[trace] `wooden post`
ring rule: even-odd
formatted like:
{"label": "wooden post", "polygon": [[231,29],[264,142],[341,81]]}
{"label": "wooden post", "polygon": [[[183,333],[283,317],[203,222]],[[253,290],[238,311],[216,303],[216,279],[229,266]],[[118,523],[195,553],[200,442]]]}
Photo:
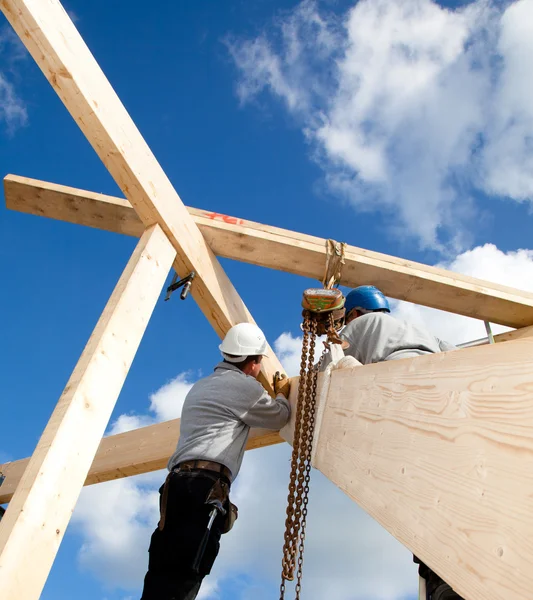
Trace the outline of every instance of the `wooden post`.
{"label": "wooden post", "polygon": [[111,414],[175,256],[175,251],[160,227],[156,224],[144,233],[124,271],[89,340],[40,439],[0,525],[0,594],[3,600],[33,600],[39,598],[80,492]]}
{"label": "wooden post", "polygon": [[[367,282],[376,285],[387,296],[446,311],[517,328],[523,328],[533,323],[533,293],[512,288],[461,274],[348,245],[346,249],[341,284],[350,288]],[[279,270],[319,280],[323,277],[326,258],[326,239],[221,214],[189,207],[188,211],[212,251],[218,256]],[[6,207],[10,209],[137,237],[143,232],[144,225],[129,202],[123,199],[28,178],[9,175],[4,178],[4,192]],[[515,335],[504,334],[511,340]],[[495,342],[503,338],[495,335]]]}

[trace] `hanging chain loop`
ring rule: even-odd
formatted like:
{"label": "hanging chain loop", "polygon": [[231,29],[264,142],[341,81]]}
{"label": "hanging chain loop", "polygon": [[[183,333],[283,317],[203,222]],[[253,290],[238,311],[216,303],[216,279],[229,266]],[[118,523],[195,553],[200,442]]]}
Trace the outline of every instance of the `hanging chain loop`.
{"label": "hanging chain loop", "polygon": [[288,498],[285,527],[280,593],[280,600],[284,600],[286,588],[285,581],[294,581],[294,573],[296,568],[295,600],[299,600],[301,591],[306,524],[308,512],[309,490],[315,421],[318,372],[326,351],[325,349],[317,365],[314,364],[317,329],[317,315],[307,310],[303,314],[303,338],[301,364],[296,412]]}
{"label": "hanging chain loop", "polygon": [[[302,319],[303,336],[299,378],[287,503],[280,589],[280,600],[285,600],[286,581],[293,581],[296,569],[295,600],[300,600],[302,582],[303,560],[308,509],[311,468],[316,411],[318,374],[323,360],[330,344],[344,344],[338,333],[344,322],[344,297],[340,291],[332,288],[340,278],[344,255],[345,244],[338,244],[328,239],[328,260],[324,282],[324,289],[309,289],[304,292]],[[315,349],[317,336],[326,334],[328,341],[318,362],[315,366]]]}

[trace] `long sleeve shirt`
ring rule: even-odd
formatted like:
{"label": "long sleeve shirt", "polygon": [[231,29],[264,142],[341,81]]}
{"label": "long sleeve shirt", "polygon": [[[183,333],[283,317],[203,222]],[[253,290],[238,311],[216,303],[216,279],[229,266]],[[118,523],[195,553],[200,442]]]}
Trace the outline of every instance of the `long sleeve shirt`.
{"label": "long sleeve shirt", "polygon": [[170,471],[177,463],[189,460],[210,460],[223,464],[231,471],[232,479],[236,477],[240,469],[249,433],[251,427],[279,430],[289,421],[290,407],[286,398],[282,395],[272,398],[256,379],[243,373],[237,366],[222,361],[215,368],[213,373],[194,384],[186,397],[181,415],[180,436],[176,450],[169,460],[168,465]]}
{"label": "long sleeve shirt", "polygon": [[[367,364],[390,360],[394,360],[419,356],[426,354],[441,352],[456,349],[454,345],[435,337],[422,328],[395,317],[387,313],[375,312],[362,315],[348,323],[341,333],[341,337],[349,342],[350,346],[344,351],[346,355],[351,355],[363,364]],[[328,353],[321,368],[325,368],[330,361]]]}

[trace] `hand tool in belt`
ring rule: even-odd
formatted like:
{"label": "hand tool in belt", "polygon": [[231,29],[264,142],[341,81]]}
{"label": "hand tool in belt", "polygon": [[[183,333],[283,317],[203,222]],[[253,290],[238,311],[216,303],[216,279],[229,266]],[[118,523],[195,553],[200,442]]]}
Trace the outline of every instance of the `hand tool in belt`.
{"label": "hand tool in belt", "polygon": [[199,573],[201,563],[208,541],[212,526],[218,514],[225,516],[227,512],[223,505],[227,503],[229,496],[229,492],[227,484],[218,479],[214,484],[209,493],[205,502],[205,504],[212,507],[209,517],[208,524],[201,541],[192,567],[195,572]]}
{"label": "hand tool in belt", "polygon": [[200,565],[205,552],[213,524],[218,515],[226,516],[227,511],[223,506],[228,505],[231,511],[231,504],[229,501],[229,488],[228,484],[220,479],[217,479],[206,498],[205,504],[212,507],[209,517],[209,521],[197,551],[192,567],[196,573],[200,573]]}

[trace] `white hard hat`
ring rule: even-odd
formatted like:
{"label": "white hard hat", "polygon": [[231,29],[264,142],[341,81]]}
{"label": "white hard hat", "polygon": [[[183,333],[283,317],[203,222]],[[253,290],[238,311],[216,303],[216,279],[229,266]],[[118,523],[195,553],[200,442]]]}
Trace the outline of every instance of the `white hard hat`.
{"label": "white hard hat", "polygon": [[244,360],[247,356],[262,355],[266,355],[267,345],[266,339],[261,329],[254,324],[248,323],[241,323],[232,327],[227,333],[219,348],[225,360],[236,363]]}

